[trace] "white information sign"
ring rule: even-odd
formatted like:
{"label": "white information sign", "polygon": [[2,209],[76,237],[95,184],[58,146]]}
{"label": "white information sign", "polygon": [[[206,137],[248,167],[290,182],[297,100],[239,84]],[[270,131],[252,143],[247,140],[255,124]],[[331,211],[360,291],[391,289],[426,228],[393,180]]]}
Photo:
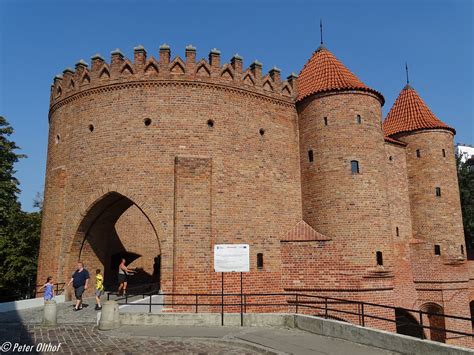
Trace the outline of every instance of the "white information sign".
{"label": "white information sign", "polygon": [[249,244],[221,244],[214,246],[214,268],[215,272],[249,272],[250,267],[249,256]]}

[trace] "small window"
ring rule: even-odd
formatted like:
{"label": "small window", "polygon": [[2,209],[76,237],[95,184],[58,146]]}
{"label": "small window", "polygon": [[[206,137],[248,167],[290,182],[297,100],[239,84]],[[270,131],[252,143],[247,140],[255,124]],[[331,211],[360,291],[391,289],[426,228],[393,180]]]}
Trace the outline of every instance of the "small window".
{"label": "small window", "polygon": [[55,142],[55,144],[58,144],[60,141],[60,135],[58,135],[60,134],[56,135]]}
{"label": "small window", "polygon": [[145,118],[144,120],[144,124],[145,126],[149,126],[152,122],[153,121],[149,118]]}
{"label": "small window", "polygon": [[420,158],[421,157],[421,153],[419,148],[418,150],[417,148],[416,153],[417,158]]}
{"label": "small window", "polygon": [[438,256],[441,255],[440,245],[435,245],[434,248],[434,254]]}
{"label": "small window", "polygon": [[442,156],[445,157],[446,157],[446,154],[445,149],[442,149]]}
{"label": "small window", "polygon": [[441,191],[440,187],[436,187],[435,190],[436,197],[441,197]]}
{"label": "small window", "polygon": [[464,255],[464,245],[462,245],[460,246],[461,250],[461,254]]}
{"label": "small window", "polygon": [[328,118],[326,117],[324,117],[324,125],[327,126],[328,124]]}
{"label": "small window", "polygon": [[263,253],[258,253],[257,256],[257,268],[259,269],[263,269]]}
{"label": "small window", "polygon": [[259,132],[262,137],[265,133],[265,131],[262,127],[259,131]]}
{"label": "small window", "polygon": [[393,157],[391,156],[389,156],[389,161],[392,161],[393,159]]}
{"label": "small window", "polygon": [[377,265],[382,266],[383,266],[383,256],[381,251],[377,251],[376,253],[376,257]]}
{"label": "small window", "polygon": [[354,160],[352,160],[351,163],[351,170],[352,174],[359,174],[359,165],[358,161]]}
{"label": "small window", "polygon": [[362,123],[362,119],[360,115],[358,114],[356,118],[357,123],[360,124]]}
{"label": "small window", "polygon": [[313,162],[314,158],[313,154],[313,150],[309,150],[308,152],[308,156],[309,162]]}
{"label": "small window", "polygon": [[90,124],[89,124],[88,128],[90,132],[93,132],[94,130],[94,125]]}
{"label": "small window", "polygon": [[213,128],[214,126],[214,121],[211,119],[210,118],[207,122],[207,124],[209,128]]}
{"label": "small window", "polygon": [[396,236],[399,236],[399,227],[396,227]]}

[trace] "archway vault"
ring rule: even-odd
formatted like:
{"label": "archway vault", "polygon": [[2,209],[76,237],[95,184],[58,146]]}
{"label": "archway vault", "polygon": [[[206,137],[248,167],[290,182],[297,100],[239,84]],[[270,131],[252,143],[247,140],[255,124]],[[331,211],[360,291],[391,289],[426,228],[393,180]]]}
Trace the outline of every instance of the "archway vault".
{"label": "archway vault", "polygon": [[70,265],[73,269],[75,261],[82,260],[90,272],[100,268],[104,274],[104,282],[107,288],[112,289],[116,286],[118,265],[120,260],[123,256],[128,263],[137,268],[138,272],[131,280],[131,284],[159,283],[161,270],[154,265],[157,257],[162,255],[159,236],[154,224],[142,207],[130,198],[115,191],[110,191],[101,196],[91,204],[83,215],[74,235],[70,250]]}

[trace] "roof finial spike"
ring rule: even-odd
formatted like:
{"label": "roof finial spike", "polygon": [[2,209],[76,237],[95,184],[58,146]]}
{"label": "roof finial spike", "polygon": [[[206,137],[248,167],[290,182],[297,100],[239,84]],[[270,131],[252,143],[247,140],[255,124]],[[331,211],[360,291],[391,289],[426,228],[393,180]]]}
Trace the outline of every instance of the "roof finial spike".
{"label": "roof finial spike", "polygon": [[409,75],[407,62],[405,63],[406,75],[406,80],[408,86],[409,84]]}
{"label": "roof finial spike", "polygon": [[320,43],[322,47],[323,44],[323,28],[322,19],[320,19]]}

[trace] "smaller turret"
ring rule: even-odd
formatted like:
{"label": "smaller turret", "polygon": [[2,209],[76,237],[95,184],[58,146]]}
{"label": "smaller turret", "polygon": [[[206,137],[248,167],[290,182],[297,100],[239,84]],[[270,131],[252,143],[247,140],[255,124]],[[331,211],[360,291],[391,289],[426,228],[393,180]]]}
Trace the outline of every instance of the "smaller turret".
{"label": "smaller turret", "polygon": [[407,84],[400,93],[389,113],[383,125],[384,132],[386,136],[399,140],[407,144],[407,163],[409,190],[414,238],[423,240],[433,244],[433,255],[441,255],[446,256],[450,259],[464,257],[465,250],[458,183],[453,141],[455,130],[437,118],[411,85]]}

